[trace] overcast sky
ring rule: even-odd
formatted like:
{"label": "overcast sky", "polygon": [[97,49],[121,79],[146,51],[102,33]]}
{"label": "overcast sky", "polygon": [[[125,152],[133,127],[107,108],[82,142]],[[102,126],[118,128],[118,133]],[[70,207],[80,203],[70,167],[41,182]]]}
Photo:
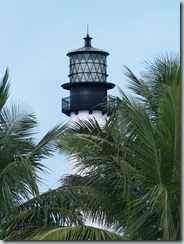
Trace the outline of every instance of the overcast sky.
{"label": "overcast sky", "polygon": [[[92,46],[108,51],[110,54],[107,59],[108,65],[108,81],[114,83],[124,90],[127,84],[125,75],[123,73],[123,65],[128,66],[133,72],[139,76],[144,69],[143,61],[148,60],[153,61],[154,57],[168,53],[180,54],[180,2],[176,0],[97,0],[90,1],[82,0],[0,0],[0,77],[2,77],[7,67],[9,68],[11,84],[11,93],[10,100],[17,101],[21,101],[31,106],[39,121],[38,138],[40,138],[50,129],[55,125],[62,122],[64,123],[68,121],[68,117],[61,113],[61,98],[69,95],[68,91],[62,89],[61,84],[69,81],[68,75],[69,58],[65,55],[69,51],[82,47],[84,43],[83,37],[86,37],[87,22],[89,26],[89,33],[92,38]],[[62,156],[56,156],[55,158],[43,161],[44,164],[52,170],[49,176],[44,176],[47,186],[41,187],[41,191],[58,186],[57,180],[66,173],[67,164],[66,159]],[[117,86],[114,90],[110,90],[109,94],[118,95]]]}

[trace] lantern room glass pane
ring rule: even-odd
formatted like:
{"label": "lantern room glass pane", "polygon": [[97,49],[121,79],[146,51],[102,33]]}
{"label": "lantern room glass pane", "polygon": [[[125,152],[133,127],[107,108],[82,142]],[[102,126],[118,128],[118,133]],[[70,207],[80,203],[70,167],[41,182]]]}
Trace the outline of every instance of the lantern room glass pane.
{"label": "lantern room glass pane", "polygon": [[107,78],[106,69],[107,65],[106,64],[106,56],[102,54],[94,53],[81,53],[70,56],[70,72],[69,76],[70,78],[70,82],[106,82],[106,76]]}

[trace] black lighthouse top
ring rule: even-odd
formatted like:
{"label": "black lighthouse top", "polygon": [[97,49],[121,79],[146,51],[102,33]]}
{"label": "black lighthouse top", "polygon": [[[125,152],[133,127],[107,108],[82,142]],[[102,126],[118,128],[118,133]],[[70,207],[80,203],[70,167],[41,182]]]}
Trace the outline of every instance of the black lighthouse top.
{"label": "black lighthouse top", "polygon": [[106,81],[108,76],[107,71],[107,64],[106,59],[109,53],[100,49],[94,48],[91,44],[92,39],[87,32],[87,34],[84,38],[84,45],[82,48],[76,49],[67,53],[67,55],[69,58],[69,76],[70,82],[62,84],[62,88],[70,91],[70,97],[62,99],[62,112],[70,116],[70,112],[74,112],[77,113],[81,110],[87,110],[91,111],[94,109],[98,110],[102,110],[102,106],[97,106],[101,103],[104,103],[107,99],[107,90],[112,89],[115,85]]}
{"label": "black lighthouse top", "polygon": [[82,48],[76,49],[67,53],[67,57],[68,56],[70,57],[73,53],[84,52],[82,51],[86,52],[90,52],[103,53],[103,55],[108,56],[109,54],[109,53],[103,50],[95,48],[91,45],[91,41],[93,38],[89,36],[88,32],[86,36],[87,37],[82,38],[86,41],[84,41],[84,46]]}
{"label": "black lighthouse top", "polygon": [[91,42],[92,38],[91,38],[88,33],[83,39],[85,40],[84,44],[85,44],[82,48],[76,49],[67,53],[67,55],[70,59],[70,63],[69,68],[70,68],[70,72],[68,76],[70,79],[70,83],[66,83],[62,85],[63,88],[69,90],[72,85],[78,83],[86,83],[84,82],[91,83],[106,83],[108,89],[114,88],[114,84],[111,83],[107,83],[107,79],[108,76],[107,71],[107,65],[106,58],[109,54],[108,52],[92,47]]}

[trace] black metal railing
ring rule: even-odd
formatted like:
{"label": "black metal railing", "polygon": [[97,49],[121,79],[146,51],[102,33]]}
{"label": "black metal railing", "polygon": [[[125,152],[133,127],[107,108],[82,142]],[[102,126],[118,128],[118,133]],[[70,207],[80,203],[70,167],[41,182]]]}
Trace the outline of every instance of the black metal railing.
{"label": "black metal railing", "polygon": [[70,108],[70,95],[69,97],[63,98],[62,101],[62,111],[64,109],[65,110],[69,110]]}
{"label": "black metal railing", "polygon": [[77,98],[73,96],[74,97],[70,96],[65,98],[62,98],[62,112],[69,116],[71,111],[88,110],[101,110],[104,112],[105,112],[112,109],[114,106],[114,102],[116,98],[114,96],[108,95],[107,97],[101,96],[95,96],[83,95],[85,96],[77,97]]}

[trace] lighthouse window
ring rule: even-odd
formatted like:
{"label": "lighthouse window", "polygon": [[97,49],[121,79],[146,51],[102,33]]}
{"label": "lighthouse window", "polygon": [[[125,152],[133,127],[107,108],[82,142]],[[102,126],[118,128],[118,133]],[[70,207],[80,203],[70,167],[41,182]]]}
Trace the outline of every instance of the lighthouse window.
{"label": "lighthouse window", "polygon": [[90,54],[84,54],[84,58],[85,62],[89,61],[91,59]]}
{"label": "lighthouse window", "polygon": [[106,82],[106,76],[107,78],[106,69],[107,65],[106,64],[106,56],[101,54],[95,53],[81,53],[73,55],[70,58],[70,72],[69,76],[70,78],[70,82]]}
{"label": "lighthouse window", "polygon": [[74,55],[70,57],[70,65],[78,63],[97,63],[106,65],[106,57],[104,55],[96,54],[76,54],[78,55]]}
{"label": "lighthouse window", "polygon": [[78,68],[78,72],[82,72],[83,70],[81,65],[79,65]]}

